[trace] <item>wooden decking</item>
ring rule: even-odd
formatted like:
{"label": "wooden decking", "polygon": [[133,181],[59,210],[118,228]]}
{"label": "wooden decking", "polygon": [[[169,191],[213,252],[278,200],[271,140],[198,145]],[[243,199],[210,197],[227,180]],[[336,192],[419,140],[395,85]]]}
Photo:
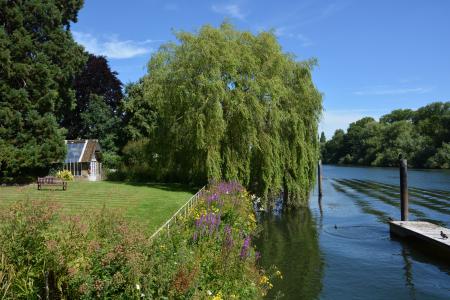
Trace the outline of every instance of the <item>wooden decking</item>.
{"label": "wooden decking", "polygon": [[[412,238],[417,240],[421,242],[427,246],[433,247],[440,250],[445,252],[450,256],[450,229],[433,224],[428,222],[418,221],[389,221],[390,229],[390,233],[402,238]],[[441,236],[441,232],[448,236],[448,238],[444,238]]]}

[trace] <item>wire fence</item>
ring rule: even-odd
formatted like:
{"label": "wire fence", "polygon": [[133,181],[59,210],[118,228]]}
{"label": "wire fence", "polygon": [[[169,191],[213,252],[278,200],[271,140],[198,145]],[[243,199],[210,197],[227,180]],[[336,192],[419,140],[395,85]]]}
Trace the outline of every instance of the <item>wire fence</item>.
{"label": "wire fence", "polygon": [[158,229],[150,238],[151,240],[153,239],[165,229],[166,229],[168,234],[170,234],[170,228],[172,224],[176,223],[177,219],[180,215],[184,215],[185,218],[189,212],[190,209],[195,206],[201,196],[203,191],[205,190],[206,186],[204,186],[195,194],[179,209],[175,212],[173,216],[169,219],[160,227]]}

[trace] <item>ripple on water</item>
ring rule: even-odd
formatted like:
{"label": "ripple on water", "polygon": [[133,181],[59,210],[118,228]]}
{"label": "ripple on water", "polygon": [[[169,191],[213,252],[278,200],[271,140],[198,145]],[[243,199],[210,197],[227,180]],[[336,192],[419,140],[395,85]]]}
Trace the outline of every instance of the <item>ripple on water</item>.
{"label": "ripple on water", "polygon": [[336,224],[336,227],[332,226],[327,226],[323,228],[323,232],[329,235],[336,237],[345,239],[358,240],[388,239],[389,235],[385,228],[377,225],[365,224],[359,224],[355,225],[345,225],[341,226]]}

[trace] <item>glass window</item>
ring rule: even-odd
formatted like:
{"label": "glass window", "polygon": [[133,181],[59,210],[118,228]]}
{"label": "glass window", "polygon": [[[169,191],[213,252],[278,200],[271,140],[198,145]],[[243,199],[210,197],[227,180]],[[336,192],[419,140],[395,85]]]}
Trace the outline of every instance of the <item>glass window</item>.
{"label": "glass window", "polygon": [[67,153],[65,161],[66,163],[71,162],[78,162],[82,153],[83,148],[85,143],[83,142],[73,142],[71,143],[67,143]]}

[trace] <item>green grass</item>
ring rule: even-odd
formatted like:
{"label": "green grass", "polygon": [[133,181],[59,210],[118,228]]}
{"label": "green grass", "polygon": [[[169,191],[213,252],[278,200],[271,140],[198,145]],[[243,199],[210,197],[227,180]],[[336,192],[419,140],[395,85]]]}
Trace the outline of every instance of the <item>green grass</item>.
{"label": "green grass", "polygon": [[0,208],[4,208],[19,200],[42,200],[60,203],[62,207],[62,211],[68,214],[82,214],[89,210],[100,209],[104,206],[108,208],[119,209],[128,217],[135,220],[143,222],[149,230],[154,231],[161,225],[187,201],[195,191],[189,189],[179,185],[145,184],[120,183],[103,181],[99,182],[77,181],[79,182],[68,182],[68,190],[63,192],[61,188],[53,187],[44,187],[44,190],[37,190],[36,184],[26,186],[8,187],[0,187]]}

